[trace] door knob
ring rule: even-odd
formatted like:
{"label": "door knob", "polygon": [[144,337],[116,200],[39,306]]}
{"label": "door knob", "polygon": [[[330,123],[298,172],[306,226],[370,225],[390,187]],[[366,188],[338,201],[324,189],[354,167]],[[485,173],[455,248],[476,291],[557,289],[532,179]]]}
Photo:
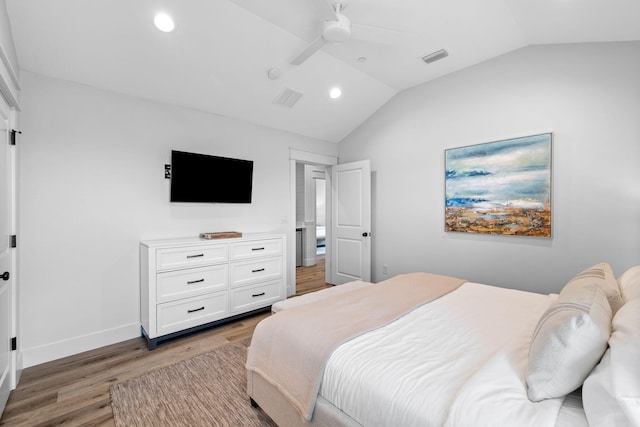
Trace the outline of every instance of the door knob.
{"label": "door knob", "polygon": [[3,279],[1,280],[8,281],[10,277],[10,273],[7,271],[8,272],[4,272],[0,277],[1,278]]}
{"label": "door knob", "polygon": [[362,234],[363,237],[367,237],[370,235],[366,232],[365,232],[363,233]]}

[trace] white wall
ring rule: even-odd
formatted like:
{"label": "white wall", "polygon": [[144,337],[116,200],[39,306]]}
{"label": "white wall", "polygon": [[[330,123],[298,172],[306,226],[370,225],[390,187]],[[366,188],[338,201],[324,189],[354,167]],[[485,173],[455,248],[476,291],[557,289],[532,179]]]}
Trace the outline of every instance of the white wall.
{"label": "white wall", "polygon": [[18,62],[9,19],[6,7],[6,0],[0,0],[0,96],[4,97],[10,106],[16,108],[18,105],[19,80],[18,71]]}
{"label": "white wall", "polygon": [[[337,155],[337,145],[213,115],[138,99],[49,78],[23,71],[21,76],[22,94],[21,135],[19,150],[19,242],[21,297],[20,313],[21,329],[19,334],[25,367],[133,337],[139,336],[139,287],[138,244],[140,240],[166,237],[196,235],[202,231],[288,232],[290,211],[289,148],[332,155]],[[169,181],[164,179],[164,163],[170,163],[170,149],[189,151],[254,160],[253,202],[248,205],[212,204],[169,204]]]}
{"label": "white wall", "polygon": [[0,0],[0,45],[9,63],[14,70],[18,69],[17,57],[13,40],[10,23],[6,7],[6,0]]}
{"label": "white wall", "polygon": [[[624,43],[561,45],[528,47],[400,93],[339,145],[340,162],[370,158],[373,172],[373,276],[376,281],[389,277],[382,274],[382,265],[388,265],[389,276],[404,272],[421,270],[457,276],[476,281],[546,293],[557,291],[577,272],[599,261],[610,262],[617,276],[632,265],[640,263],[640,72],[640,42]],[[539,133],[553,131],[553,239],[444,233],[444,149]]]}

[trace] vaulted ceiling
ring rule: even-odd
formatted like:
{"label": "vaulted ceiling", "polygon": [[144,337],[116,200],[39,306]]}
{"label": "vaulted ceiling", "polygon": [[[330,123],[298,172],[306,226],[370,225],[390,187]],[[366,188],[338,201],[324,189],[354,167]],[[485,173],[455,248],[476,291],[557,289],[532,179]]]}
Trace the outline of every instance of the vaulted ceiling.
{"label": "vaulted ceiling", "polygon": [[[423,0],[341,0],[342,13],[352,21],[351,38],[341,43],[325,43],[300,65],[291,65],[292,61],[321,35],[325,18],[335,19],[329,0],[6,0],[20,69],[121,93],[196,109],[338,143],[398,92],[522,47],[538,44],[640,40],[640,0],[463,0],[445,1]],[[169,13],[176,25],[173,32],[160,32],[152,23],[157,12]],[[286,89],[302,94],[292,107],[275,103]],[[449,56],[427,65],[421,57],[444,48]],[[329,98],[329,89],[340,86],[343,95],[337,99]]]}

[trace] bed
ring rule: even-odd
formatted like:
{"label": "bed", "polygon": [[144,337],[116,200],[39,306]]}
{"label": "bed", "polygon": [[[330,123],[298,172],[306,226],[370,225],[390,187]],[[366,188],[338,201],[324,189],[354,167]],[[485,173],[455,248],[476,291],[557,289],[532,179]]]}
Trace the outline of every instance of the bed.
{"label": "bed", "polygon": [[379,283],[354,282],[283,301],[273,306],[274,314],[257,325],[247,357],[248,396],[280,426],[578,426],[640,426],[640,266],[629,269],[616,280],[608,263],[600,263],[577,274],[558,294],[545,295],[503,288],[425,273],[404,274]]}

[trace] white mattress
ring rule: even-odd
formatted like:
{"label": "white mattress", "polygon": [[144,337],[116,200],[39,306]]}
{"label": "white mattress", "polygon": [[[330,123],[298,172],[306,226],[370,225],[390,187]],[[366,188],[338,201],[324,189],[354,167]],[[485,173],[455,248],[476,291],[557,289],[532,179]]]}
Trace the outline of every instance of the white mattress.
{"label": "white mattress", "polygon": [[[554,399],[533,403],[527,398],[524,378],[530,337],[540,316],[551,302],[551,296],[501,288],[474,283],[466,283],[457,290],[417,309],[391,324],[360,336],[344,344],[335,351],[328,362],[319,394],[361,424],[368,426],[456,426],[509,425],[542,427],[556,425],[564,399]],[[582,410],[573,408],[568,411],[571,420],[584,418]]]}

